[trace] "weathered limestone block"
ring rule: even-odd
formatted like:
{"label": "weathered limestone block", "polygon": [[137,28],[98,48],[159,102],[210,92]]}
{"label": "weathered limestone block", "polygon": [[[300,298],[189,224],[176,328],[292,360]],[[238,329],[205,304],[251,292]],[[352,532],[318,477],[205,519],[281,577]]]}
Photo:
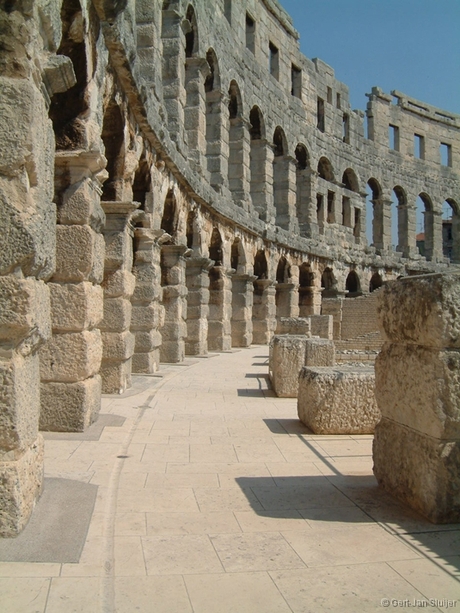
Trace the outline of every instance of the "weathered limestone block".
{"label": "weathered limestone block", "polygon": [[255,276],[244,274],[235,274],[232,278],[232,310],[231,325],[232,347],[248,347],[252,344],[253,336],[253,324],[252,319],[254,286],[253,283],[256,279]]}
{"label": "weathered limestone block", "polygon": [[53,332],[65,332],[82,331],[86,329],[91,329],[98,325],[103,316],[103,291],[101,287],[88,282],[83,282],[76,284],[70,284],[49,283],[48,286],[50,290],[51,300],[51,311]]}
{"label": "weathered limestone block", "polygon": [[132,307],[131,324],[131,330],[136,331],[140,330],[147,331],[159,328],[163,325],[164,319],[164,310],[163,306],[157,303],[152,303],[146,306],[140,305],[135,305]]}
{"label": "weathered limestone block", "polygon": [[106,217],[104,212],[100,204],[100,197],[95,188],[93,180],[85,179],[73,185],[64,193],[62,205],[58,208],[58,223],[64,225],[88,225],[96,232],[100,232],[105,225]]}
{"label": "weathered limestone block", "polygon": [[282,317],[277,320],[277,324],[276,333],[278,335],[284,334],[295,335],[302,335],[311,336],[311,321],[309,317],[302,318],[300,317]]}
{"label": "weathered limestone block", "polygon": [[380,420],[380,414],[374,395],[374,389],[375,377],[373,368],[363,367],[341,366],[343,367],[305,367],[300,371],[298,397],[298,415],[300,420],[316,434],[373,434],[376,423]]}
{"label": "weathered limestone block", "polygon": [[97,374],[101,363],[102,353],[101,334],[99,329],[56,335],[40,350],[40,370],[42,381],[47,382],[73,382],[80,381]]}
{"label": "weathered limestone block", "polygon": [[134,351],[135,336],[128,330],[122,332],[102,332],[103,348],[103,355],[104,361],[114,361],[119,360],[124,361],[130,359]]}
{"label": "weathered limestone block", "polygon": [[171,363],[182,362],[185,356],[185,338],[187,334],[186,317],[188,291],[186,285],[186,261],[184,254],[188,251],[186,247],[181,245],[163,245],[161,249],[161,265],[163,288],[164,323],[160,330],[163,339],[160,351],[161,361]]}
{"label": "weathered limestone block", "polygon": [[122,332],[128,328],[131,324],[132,306],[130,300],[119,297],[117,298],[105,298],[103,307],[104,317],[99,326],[102,331]]}
{"label": "weathered limestone block", "polygon": [[333,340],[333,319],[332,315],[312,315],[309,317],[311,324],[311,335],[326,339]]}
{"label": "weathered limestone block", "polygon": [[460,516],[459,472],[460,460],[460,440],[445,440],[429,436],[384,417],[377,425],[373,448],[374,472],[379,484],[395,496],[425,516],[434,523],[458,523]]}
{"label": "weathered limestone block", "polygon": [[31,347],[36,347],[46,341],[51,335],[51,330],[49,314],[50,306],[49,288],[42,282],[31,279],[21,279],[9,275],[0,277],[0,342],[7,345],[12,349],[22,343],[22,352],[27,353]]}
{"label": "weathered limestone block", "polygon": [[305,355],[305,366],[310,366],[327,367],[335,365],[335,347],[333,342],[334,341],[320,338],[308,338],[306,342]]}
{"label": "weathered limestone block", "polygon": [[100,372],[102,379],[102,392],[108,394],[121,394],[127,389],[131,387],[132,360],[129,359],[124,361],[104,361],[101,366]]}
{"label": "weathered limestone block", "polygon": [[39,359],[37,353],[24,357],[15,353],[11,359],[0,361],[0,456],[13,450],[24,450],[33,443],[37,437],[38,431],[38,423],[40,408]]}
{"label": "weathered limestone block", "polygon": [[381,330],[387,339],[376,361],[376,395],[383,418],[376,428],[373,449],[375,475],[380,485],[435,523],[460,522],[460,290],[460,276],[457,272],[406,278],[385,285],[381,290],[378,308]]}
{"label": "weathered limestone block", "polygon": [[44,465],[44,445],[42,436],[38,435],[34,442],[23,451],[19,451],[11,456],[0,453],[0,537],[15,537],[20,533],[27,523],[37,500],[42,492]]}
{"label": "weathered limestone block", "polygon": [[253,328],[253,343],[258,344],[269,344],[270,341],[276,328],[276,305],[275,300],[276,292],[273,281],[268,279],[257,279],[254,283],[253,310],[252,314]]}
{"label": "weathered limestone block", "polygon": [[391,342],[408,344],[413,343],[427,347],[448,348],[455,348],[460,349],[460,319],[457,314],[460,302],[460,273],[445,273],[402,278],[382,288],[378,308],[381,330],[384,339]]}
{"label": "weathered limestone block", "polygon": [[103,278],[105,245],[103,237],[88,226],[74,226],[56,225],[56,270],[53,276],[53,281],[75,282],[90,281],[100,284]]}
{"label": "weathered limestone block", "polygon": [[187,335],[185,339],[185,351],[186,355],[206,355],[208,352],[208,326],[210,294],[209,287],[209,271],[212,265],[213,261],[207,258],[195,257],[186,259],[187,312]]}
{"label": "weathered limestone block", "polygon": [[100,409],[101,379],[99,374],[75,383],[61,383],[53,382],[41,384],[41,403],[47,409],[40,412],[40,431],[82,432],[96,420]]}
{"label": "weathered limestone block", "polygon": [[270,343],[269,360],[269,373],[273,388],[278,397],[297,397],[299,373],[305,364],[306,345],[307,337],[302,335],[275,335]]}
{"label": "weathered limestone block", "polygon": [[110,298],[131,296],[135,287],[136,279],[134,275],[127,270],[119,269],[115,271],[106,271],[102,285],[105,296]]}

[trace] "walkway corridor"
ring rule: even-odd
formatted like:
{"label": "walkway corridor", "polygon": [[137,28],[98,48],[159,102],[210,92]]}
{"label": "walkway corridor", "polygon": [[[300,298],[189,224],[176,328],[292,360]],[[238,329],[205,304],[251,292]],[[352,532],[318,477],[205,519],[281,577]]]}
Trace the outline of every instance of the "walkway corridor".
{"label": "walkway corridor", "polygon": [[460,526],[437,527],[403,509],[378,489],[372,474],[371,436],[314,436],[297,421],[296,400],[275,398],[267,384],[268,348],[259,346],[200,359],[192,357],[182,364],[163,366],[158,376],[135,376],[132,389],[121,396],[105,396],[99,420],[84,434],[46,434],[45,491],[25,532],[17,539],[0,542],[0,609],[5,613],[277,613],[362,612],[414,605],[414,601],[437,600],[422,606],[425,611],[450,610],[449,599],[460,609]]}

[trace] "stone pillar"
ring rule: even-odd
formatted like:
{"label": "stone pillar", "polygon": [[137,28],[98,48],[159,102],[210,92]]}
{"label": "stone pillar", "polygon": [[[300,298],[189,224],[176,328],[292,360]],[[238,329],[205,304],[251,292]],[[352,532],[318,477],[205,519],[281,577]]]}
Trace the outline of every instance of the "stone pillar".
{"label": "stone pillar", "polygon": [[227,269],[222,266],[213,266],[209,272],[210,286],[209,318],[208,325],[208,348],[212,351],[230,351],[232,344],[231,318],[232,316],[232,279],[233,269]]}
{"label": "stone pillar", "polygon": [[135,288],[131,300],[132,304],[131,331],[134,335],[135,340],[132,361],[132,371],[136,373],[153,373],[158,370],[160,359],[161,334],[158,329],[163,325],[164,315],[164,309],[161,303],[162,297],[160,257],[160,248],[161,236],[165,233],[161,230],[154,230],[146,228],[136,228],[134,232],[136,247],[133,271],[135,279]]}
{"label": "stone pillar", "polygon": [[392,494],[425,516],[434,523],[460,522],[460,388],[459,383],[460,361],[460,273],[448,273],[409,277],[384,285],[380,291],[378,311],[380,328],[386,342],[376,360],[376,398],[383,417],[376,428],[373,448],[374,472],[379,484]]}
{"label": "stone pillar", "polygon": [[56,174],[69,176],[70,186],[62,195],[62,203],[58,211],[58,224],[56,228],[56,269],[50,283],[53,338],[41,352],[41,401],[40,430],[76,432],[84,431],[97,417],[100,408],[101,386],[100,372],[102,353],[102,341],[99,324],[103,316],[103,291],[100,285],[103,279],[105,243],[101,231],[105,222],[105,215],[100,203],[100,185],[93,175],[104,168],[105,160],[100,154],[86,152],[77,156],[72,152],[61,151],[55,155]]}
{"label": "stone pillar", "polygon": [[298,285],[293,283],[277,283],[275,286],[276,295],[275,299],[276,305],[276,317],[278,323],[281,318],[299,317]]}
{"label": "stone pillar", "polygon": [[306,317],[310,315],[319,315],[321,312],[321,289],[315,286],[310,286],[306,287],[299,287],[299,317]]}
{"label": "stone pillar", "polygon": [[276,292],[274,285],[274,281],[267,279],[259,279],[254,282],[253,324],[253,343],[258,344],[269,344],[276,328],[276,304],[275,300]]}
{"label": "stone pillar", "polygon": [[129,219],[140,204],[131,202],[102,202],[107,219],[107,223],[104,232],[106,243],[106,251],[104,273],[104,318],[100,327],[102,332],[103,352],[101,371],[102,381],[102,389],[104,393],[121,393],[131,386],[132,358],[134,351],[134,335],[130,332],[132,308],[130,299],[134,291],[135,279],[131,271],[133,266],[133,230]]}
{"label": "stone pillar", "polygon": [[274,225],[276,216],[273,198],[273,165],[274,153],[272,148],[266,139],[256,139],[250,141],[250,169],[251,173],[250,184],[250,190],[253,207],[263,221],[270,225]]}
{"label": "stone pillar", "polygon": [[316,180],[318,173],[310,168],[306,168],[301,171],[297,170],[297,216],[300,234],[306,237],[310,237],[317,236],[319,232],[319,228],[317,219],[316,204]]}
{"label": "stone pillar", "polygon": [[173,363],[183,362],[185,354],[185,339],[187,335],[186,317],[187,307],[186,264],[185,256],[188,250],[186,246],[180,245],[164,245],[161,249],[161,266],[163,291],[164,323],[160,331],[162,336],[162,344],[160,350],[160,362]]}
{"label": "stone pillar", "polygon": [[333,340],[341,340],[342,309],[344,295],[343,293],[335,292],[337,294],[333,297],[326,297],[323,291],[321,314],[324,315],[331,315],[333,318]]}
{"label": "stone pillar", "polygon": [[186,260],[186,284],[188,293],[187,296],[187,318],[186,322],[187,330],[187,335],[185,339],[185,355],[207,355],[208,351],[208,324],[210,295],[209,286],[209,271],[212,266],[213,261],[207,258],[201,257],[191,257]]}
{"label": "stone pillar", "polygon": [[427,260],[436,261],[442,261],[443,257],[442,232],[442,213],[430,210],[426,210],[424,213],[425,241],[425,256]]}
{"label": "stone pillar", "polygon": [[250,147],[248,126],[242,117],[230,118],[229,145],[229,156],[228,167],[229,187],[234,200],[237,205],[249,211],[250,173]]}
{"label": "stone pillar", "polygon": [[184,121],[187,139],[189,161],[195,171],[201,174],[206,167],[204,157],[206,150],[206,104],[204,86],[205,79],[210,71],[209,65],[205,58],[201,58],[191,57],[186,60],[185,82],[186,94],[186,104],[184,114]]}
{"label": "stone pillar", "polygon": [[379,198],[371,201],[373,205],[373,220],[372,224],[373,232],[373,243],[375,248],[379,250],[384,250],[391,249],[392,244],[391,229],[391,209],[392,201]]}
{"label": "stone pillar", "polygon": [[416,227],[415,220],[416,211],[414,207],[407,205],[398,205],[397,209],[398,211],[398,242],[397,251],[402,252],[404,257],[409,257],[416,254],[415,231]]}
{"label": "stone pillar", "polygon": [[273,169],[273,179],[274,201],[276,213],[276,219],[275,224],[291,232],[298,232],[298,223],[296,215],[296,159],[289,156],[280,156],[274,158]]}
{"label": "stone pillar", "polygon": [[232,310],[231,327],[232,347],[248,347],[252,344],[253,334],[252,312],[253,308],[253,297],[254,287],[253,283],[257,277],[247,274],[235,274],[232,278]]}
{"label": "stone pillar", "polygon": [[223,144],[224,130],[222,118],[228,113],[228,109],[225,105],[224,98],[219,90],[215,90],[206,93],[206,148],[207,168],[210,178],[210,183],[216,191],[221,190],[228,174],[228,157],[223,155]]}

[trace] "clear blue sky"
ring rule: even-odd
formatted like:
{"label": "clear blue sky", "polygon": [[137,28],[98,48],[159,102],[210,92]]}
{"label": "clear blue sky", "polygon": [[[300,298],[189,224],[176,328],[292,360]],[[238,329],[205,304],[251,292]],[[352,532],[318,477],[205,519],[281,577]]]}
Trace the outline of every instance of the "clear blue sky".
{"label": "clear blue sky", "polygon": [[379,86],[387,93],[395,89],[413,97],[452,112],[460,114],[460,0],[278,0],[291,16],[295,27],[300,33],[301,50],[309,58],[319,57],[334,68],[336,77],[350,87],[351,108],[364,110],[367,102],[365,93],[370,92],[372,86]]}

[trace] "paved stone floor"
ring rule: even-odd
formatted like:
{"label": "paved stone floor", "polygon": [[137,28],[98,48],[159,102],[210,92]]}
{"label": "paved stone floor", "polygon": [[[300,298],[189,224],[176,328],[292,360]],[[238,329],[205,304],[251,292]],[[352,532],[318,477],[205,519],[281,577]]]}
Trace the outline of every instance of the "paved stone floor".
{"label": "paved stone floor", "polygon": [[[314,436],[297,421],[296,400],[275,398],[267,385],[268,349],[261,346],[162,367],[162,377],[134,377],[134,388],[122,396],[105,396],[102,409],[103,418],[85,434],[46,434],[46,475],[54,485],[74,479],[95,492],[94,498],[82,496],[90,505],[87,526],[71,553],[63,536],[57,536],[61,549],[39,545],[43,554],[14,552],[6,559],[47,561],[0,562],[0,611],[6,613],[134,613],[287,613],[363,611],[420,607],[427,611],[460,610],[460,525],[436,527],[402,508],[378,489],[372,474],[371,436]],[[80,533],[85,512],[73,501],[60,521],[68,523],[50,534]],[[44,519],[29,525],[24,540],[31,545],[51,514],[43,506],[50,501],[36,505]],[[81,518],[78,530],[73,531],[72,516]]]}

